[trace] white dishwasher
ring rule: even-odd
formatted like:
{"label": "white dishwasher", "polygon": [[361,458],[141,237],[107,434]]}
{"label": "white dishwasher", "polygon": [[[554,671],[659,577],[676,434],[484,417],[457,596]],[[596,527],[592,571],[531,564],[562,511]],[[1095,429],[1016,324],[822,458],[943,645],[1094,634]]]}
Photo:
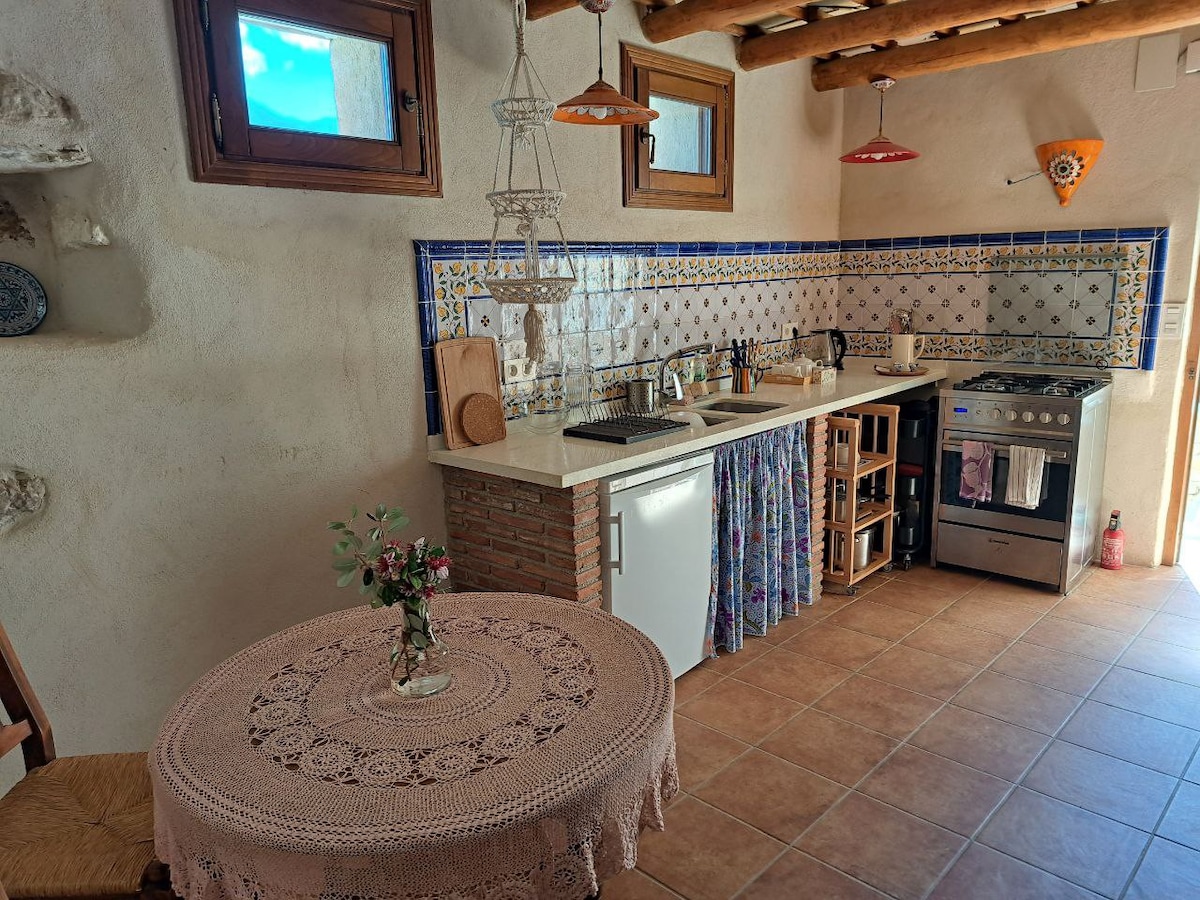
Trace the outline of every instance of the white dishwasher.
{"label": "white dishwasher", "polygon": [[600,481],[600,500],[604,609],[638,628],[658,645],[676,678],[703,661],[709,603],[713,533],[713,455],[705,452]]}

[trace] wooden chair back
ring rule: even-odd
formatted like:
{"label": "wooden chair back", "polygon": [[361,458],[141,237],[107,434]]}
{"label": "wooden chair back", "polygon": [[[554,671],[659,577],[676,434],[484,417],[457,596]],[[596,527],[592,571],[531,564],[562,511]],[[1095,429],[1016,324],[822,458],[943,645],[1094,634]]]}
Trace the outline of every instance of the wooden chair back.
{"label": "wooden chair back", "polygon": [[51,726],[35,694],[4,628],[0,623],[0,702],[12,724],[0,724],[0,758],[17,746],[21,746],[27,772],[47,764],[56,757]]}

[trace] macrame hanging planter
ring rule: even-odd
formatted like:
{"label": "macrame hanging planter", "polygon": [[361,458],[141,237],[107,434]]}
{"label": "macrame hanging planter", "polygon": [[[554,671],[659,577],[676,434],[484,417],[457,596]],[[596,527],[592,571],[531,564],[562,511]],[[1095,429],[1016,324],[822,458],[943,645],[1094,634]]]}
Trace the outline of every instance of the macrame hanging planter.
{"label": "macrame hanging planter", "polygon": [[1068,206],[1075,191],[1091,171],[1104,145],[1104,140],[1077,139],[1051,142],[1036,146],[1036,153],[1043,172],[1050,181],[1062,207]]}
{"label": "macrame hanging planter", "polygon": [[[502,130],[492,191],[486,196],[494,211],[495,221],[483,283],[495,300],[502,304],[528,304],[524,325],[528,356],[540,364],[546,356],[544,319],[538,305],[564,303],[578,280],[558,216],[564,199],[547,128],[556,109],[526,53],[524,35],[526,8],[525,0],[514,0],[515,58],[498,98],[491,107]],[[500,248],[503,227],[509,226],[523,245],[523,256],[507,256]],[[548,231],[553,243],[543,246],[540,238]]]}

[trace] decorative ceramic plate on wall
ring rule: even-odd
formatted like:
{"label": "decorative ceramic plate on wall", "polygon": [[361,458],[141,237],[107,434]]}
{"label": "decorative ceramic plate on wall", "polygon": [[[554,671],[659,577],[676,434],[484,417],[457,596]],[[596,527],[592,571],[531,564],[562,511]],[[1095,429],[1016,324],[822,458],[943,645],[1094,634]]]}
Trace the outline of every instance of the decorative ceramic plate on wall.
{"label": "decorative ceramic plate on wall", "polygon": [[0,262],[0,337],[27,335],[40,325],[47,313],[47,297],[41,285],[31,273],[15,265]]}

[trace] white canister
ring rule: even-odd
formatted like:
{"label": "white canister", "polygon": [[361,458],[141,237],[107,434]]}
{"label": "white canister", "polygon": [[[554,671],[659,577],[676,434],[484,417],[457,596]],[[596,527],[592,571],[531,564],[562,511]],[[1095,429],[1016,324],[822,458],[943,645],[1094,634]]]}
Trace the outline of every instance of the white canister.
{"label": "white canister", "polygon": [[925,337],[911,334],[892,334],[891,338],[892,368],[902,371],[909,371],[917,366],[917,361],[923,352],[925,345]]}

